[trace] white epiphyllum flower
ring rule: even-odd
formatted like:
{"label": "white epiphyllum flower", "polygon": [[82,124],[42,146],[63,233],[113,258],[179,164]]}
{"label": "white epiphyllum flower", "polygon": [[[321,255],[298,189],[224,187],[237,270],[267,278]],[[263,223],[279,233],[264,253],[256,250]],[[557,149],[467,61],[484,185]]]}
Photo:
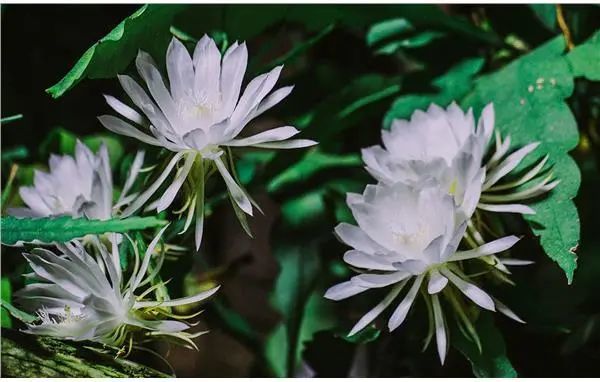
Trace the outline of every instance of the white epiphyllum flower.
{"label": "white epiphyllum flower", "polygon": [[[545,177],[540,181],[531,181],[540,173],[548,158],[544,158],[529,171],[517,179],[498,184],[510,174],[530,152],[538,146],[539,142],[529,144],[507,156],[510,145],[510,136],[503,141],[496,130],[496,150],[489,155],[489,159],[485,162],[486,148],[494,130],[494,113],[493,104],[488,104],[483,110],[476,129],[472,109],[465,113],[453,102],[446,110],[432,103],[427,112],[416,110],[410,120],[393,120],[390,131],[382,130],[383,147],[375,146],[363,150],[363,159],[366,164],[366,169],[379,181],[390,184],[400,181],[409,184],[420,183],[422,179],[431,177],[437,180],[450,194],[454,195],[456,204],[462,207],[466,215],[470,216],[475,208],[491,211],[530,214],[535,213],[528,205],[516,203],[537,196],[554,188],[560,181],[551,181],[552,173]],[[479,193],[480,188],[482,193],[480,200],[474,200],[472,196]],[[498,195],[497,191],[505,192]]]}
{"label": "white epiphyllum flower", "polygon": [[86,217],[90,219],[107,220],[114,216],[121,205],[129,203],[136,195],[126,196],[132,185],[143,163],[143,152],[138,152],[129,173],[127,181],[123,188],[119,201],[113,205],[113,184],[107,147],[103,143],[96,155],[84,144],[77,139],[74,157],[67,155],[62,156],[51,154],[49,162],[49,172],[34,170],[34,185],[19,188],[19,193],[27,208],[9,208],[10,215],[22,217],[46,217],[67,215],[75,218]]}
{"label": "white epiphyllum flower", "polygon": [[171,313],[168,308],[202,301],[215,293],[219,287],[185,298],[161,301],[153,301],[145,299],[163,283],[151,284],[160,269],[164,256],[158,255],[156,267],[151,268],[150,263],[165,226],[149,245],[140,264],[140,254],[135,250],[135,265],[131,276],[125,281],[120,265],[119,251],[114,239],[110,253],[96,236],[95,243],[98,249],[96,257],[92,257],[79,242],[59,244],[60,256],[46,249],[38,248],[23,254],[34,272],[30,276],[37,281],[27,285],[17,293],[18,303],[26,309],[37,313],[40,322],[29,325],[28,332],[79,341],[89,340],[120,348],[128,339],[130,348],[136,332],[152,337],[159,336],[195,347],[192,339],[202,333],[192,334],[184,331],[192,326],[178,319],[182,318]]}
{"label": "white epiphyllum flower", "polygon": [[443,363],[446,354],[447,336],[438,293],[443,290],[447,299],[456,298],[454,290],[458,290],[477,305],[489,310],[498,310],[519,321],[513,313],[474,284],[472,278],[464,274],[459,262],[504,251],[512,247],[519,239],[514,236],[507,236],[467,251],[456,250],[466,229],[466,219],[447,192],[434,182],[427,182],[416,187],[400,183],[390,184],[368,185],[362,195],[349,193],[346,200],[359,226],[342,223],[337,226],[335,231],[340,240],[354,248],[344,253],[344,261],[361,273],[348,280],[332,287],[326,292],[325,297],[334,300],[341,300],[374,288],[390,287],[390,291],[382,301],[360,319],[348,335],[353,335],[367,326],[400,295],[405,286],[410,286],[405,296],[396,307],[388,322],[388,327],[391,332],[403,323],[420,289],[433,307],[436,337],[440,359]]}
{"label": "white epiphyllum flower", "polygon": [[[124,211],[125,215],[131,214],[145,203],[158,189],[177,165],[183,160],[183,165],[177,169],[175,178],[153,206],[160,212],[170,206],[178,192],[187,180],[190,191],[183,210],[188,209],[188,217],[184,230],[188,228],[195,212],[196,226],[196,246],[200,245],[203,229],[204,191],[205,174],[216,167],[223,178],[236,207],[248,214],[252,214],[252,201],[229,171],[234,171],[226,159],[226,147],[298,148],[314,145],[315,141],[302,139],[288,140],[300,131],[291,126],[280,127],[251,136],[242,138],[238,136],[249,122],[278,103],[292,92],[292,86],[283,87],[271,93],[283,67],[279,66],[255,78],[248,84],[240,98],[240,92],[248,58],[246,44],[233,43],[222,57],[214,41],[206,35],[198,43],[192,57],[180,41],[173,38],[167,51],[166,62],[169,84],[165,84],[164,80],[152,58],[146,52],[140,52],[136,60],[136,66],[149,91],[150,95],[129,76],[122,75],[118,77],[126,93],[143,115],[113,97],[106,96],[107,103],[123,118],[106,115],[98,117],[102,124],[111,131],[138,139],[144,143],[165,148],[175,153],[154,183],[145,191]],[[129,123],[142,126],[143,132]]]}

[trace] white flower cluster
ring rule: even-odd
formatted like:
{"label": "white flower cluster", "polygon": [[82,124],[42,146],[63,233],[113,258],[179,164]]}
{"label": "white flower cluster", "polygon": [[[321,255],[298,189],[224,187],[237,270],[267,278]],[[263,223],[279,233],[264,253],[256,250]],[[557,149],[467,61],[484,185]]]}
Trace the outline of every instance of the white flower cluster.
{"label": "white flower cluster", "polygon": [[[163,211],[170,206],[181,189],[187,190],[181,213],[187,211],[184,232],[196,217],[195,240],[198,249],[202,238],[204,214],[204,185],[207,177],[217,170],[224,180],[235,207],[248,214],[252,214],[252,201],[236,179],[228,147],[297,148],[315,145],[314,141],[302,139],[288,139],[300,132],[292,126],[279,127],[245,138],[237,137],[248,123],[290,94],[292,85],[272,91],[283,67],[277,67],[249,82],[241,96],[241,87],[247,64],[248,54],[245,43],[234,43],[222,56],[213,40],[205,36],[198,42],[192,57],[181,42],[174,38],[167,51],[166,61],[169,83],[168,89],[156,65],[148,54],[140,52],[136,60],[136,66],[149,91],[150,95],[129,76],[118,76],[121,83],[137,110],[110,96],[106,96],[107,102],[122,118],[107,115],[99,117],[100,122],[112,131],[173,152],[152,183],[140,192],[130,193],[144,162],[144,151],[137,152],[119,199],[113,203],[113,185],[107,148],[102,145],[97,156],[78,140],[74,156],[50,156],[49,173],[35,171],[33,187],[20,187],[20,196],[28,208],[11,209],[11,214],[23,217],[47,217],[65,215],[80,218],[105,220],[129,216],[140,209],[160,188],[175,169],[175,177],[157,199],[145,208]],[[202,301],[216,292],[217,287],[188,298],[147,300],[165,285],[157,277],[168,245],[157,247],[165,226],[153,240],[141,258],[136,244],[126,235],[109,234],[102,237],[88,235],[84,240],[55,244],[61,255],[39,247],[24,255],[34,272],[28,276],[36,281],[17,293],[19,303],[27,309],[37,313],[38,321],[29,325],[29,332],[76,340],[91,340],[114,346],[121,346],[141,332],[149,336],[161,336],[195,347],[191,339],[203,333],[191,334],[186,332],[190,325],[180,320],[192,317],[177,316],[170,311],[171,307]],[[127,282],[123,276],[119,252],[128,244],[133,248],[135,264]],[[143,132],[129,123],[147,130]]]}
{"label": "white flower cluster", "polygon": [[[524,190],[513,190],[536,177],[546,162],[547,157],[518,179],[497,186],[497,182],[507,176],[537,144],[533,143],[505,157],[509,147],[509,137],[503,143],[496,132],[498,148],[486,163],[486,147],[494,131],[494,113],[492,103],[484,108],[476,129],[472,110],[465,114],[454,102],[445,110],[436,105],[431,105],[427,112],[415,111],[410,121],[394,120],[390,131],[382,130],[383,147],[375,146],[362,151],[367,170],[380,182],[376,185],[368,185],[362,195],[351,193],[347,195],[347,203],[358,225],[340,223],[335,230],[340,240],[353,248],[344,254],[344,261],[358,271],[358,275],[329,289],[324,297],[334,300],[341,300],[374,288],[391,287],[390,292],[353,327],[349,335],[355,334],[375,320],[400,294],[405,287],[409,285],[408,291],[394,310],[388,322],[390,332],[400,326],[405,319],[417,295],[421,290],[432,310],[439,357],[444,362],[448,344],[445,320],[439,296],[441,292],[450,300],[456,301],[455,289],[482,308],[493,311],[497,310],[516,320],[521,321],[512,311],[478,287],[473,278],[465,273],[465,260],[488,257],[509,249],[519,240],[516,236],[507,236],[485,243],[473,219],[476,210],[533,213],[531,208],[523,204],[502,204],[506,201],[518,201],[538,195],[556,186],[557,181],[551,182],[549,177]],[[500,259],[493,257],[492,262],[500,271],[509,272],[504,265],[524,265],[530,262],[516,259]],[[462,250],[458,249],[464,238],[470,249]],[[491,193],[513,189],[512,194],[496,195]]]}

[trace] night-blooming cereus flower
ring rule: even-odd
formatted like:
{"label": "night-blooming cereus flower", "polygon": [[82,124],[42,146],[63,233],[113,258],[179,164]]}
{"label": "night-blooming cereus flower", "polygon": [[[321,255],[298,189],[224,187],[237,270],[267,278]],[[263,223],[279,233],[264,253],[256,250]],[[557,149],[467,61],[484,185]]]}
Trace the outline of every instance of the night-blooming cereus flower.
{"label": "night-blooming cereus flower", "polygon": [[143,152],[138,152],[129,173],[128,178],[117,203],[113,204],[113,184],[108,151],[105,145],[101,144],[98,154],[94,154],[87,146],[78,140],[75,149],[75,156],[65,155],[61,156],[52,154],[49,161],[49,172],[34,170],[34,186],[24,186],[19,189],[19,193],[27,208],[9,208],[9,214],[20,217],[33,217],[70,216],[75,218],[86,217],[90,219],[107,220],[116,215],[118,207],[131,201],[136,195],[127,195],[143,163]]}
{"label": "night-blooming cereus flower", "polygon": [[[130,77],[123,75],[118,77],[125,91],[135,105],[145,116],[111,96],[106,96],[107,103],[123,118],[106,115],[98,117],[102,124],[111,131],[138,139],[144,143],[165,148],[175,153],[155,181],[124,211],[125,215],[131,214],[145,203],[158,189],[177,165],[183,160],[183,165],[177,169],[175,178],[158,200],[153,205],[159,212],[170,206],[180,189],[187,180],[190,192],[184,206],[189,211],[184,231],[188,228],[195,212],[196,226],[196,246],[200,245],[203,229],[204,193],[205,174],[215,167],[224,179],[234,204],[247,214],[252,214],[252,201],[230,172],[234,170],[228,167],[226,147],[295,148],[311,146],[317,142],[304,139],[288,140],[300,131],[291,126],[278,127],[246,138],[237,137],[245,126],[252,120],[277,104],[292,92],[292,86],[283,87],[271,93],[283,67],[279,66],[255,78],[248,84],[240,98],[240,92],[249,54],[245,44],[234,43],[222,56],[214,41],[206,35],[198,43],[192,57],[180,41],[173,38],[167,51],[166,62],[169,83],[168,87],[153,60],[146,52],[140,52],[136,60],[136,66],[149,91],[150,95]],[[134,127],[131,123],[141,126],[144,131]]]}
{"label": "night-blooming cereus flower", "polygon": [[[521,161],[538,146],[538,142],[528,144],[507,156],[510,146],[510,136],[503,141],[496,130],[496,149],[486,157],[487,147],[494,130],[494,109],[491,103],[484,108],[476,127],[472,109],[465,113],[453,102],[446,110],[432,103],[426,112],[418,110],[414,112],[410,120],[393,120],[390,131],[382,130],[383,147],[375,146],[363,150],[363,159],[369,172],[379,181],[389,184],[400,181],[409,184],[419,183],[425,178],[434,178],[454,197],[457,205],[461,206],[468,217],[476,207],[482,210],[530,214],[535,213],[533,209],[521,202],[546,192],[555,187],[559,181],[551,181],[552,173],[545,177],[540,181],[532,181],[542,170],[548,158],[544,158],[529,171],[517,179],[497,184],[517,168]],[[472,198],[481,191],[481,199]],[[500,195],[496,191],[504,191]]]}
{"label": "night-blooming cereus flower", "polygon": [[161,268],[163,256],[159,258],[155,267],[150,268],[150,261],[164,228],[149,245],[142,260],[137,252],[134,270],[126,281],[120,268],[119,251],[114,239],[110,252],[96,237],[95,242],[98,248],[97,257],[92,257],[78,241],[57,245],[60,256],[46,249],[38,248],[23,254],[34,272],[28,276],[36,280],[16,293],[17,301],[24,309],[37,313],[39,321],[29,325],[28,333],[45,335],[79,341],[89,340],[120,348],[128,339],[130,345],[137,332],[152,337],[158,336],[195,347],[192,339],[201,334],[184,332],[192,326],[176,318],[181,318],[169,312],[167,308],[202,301],[216,292],[218,287],[189,297],[162,301],[153,301],[145,299],[161,284],[152,285],[152,280]]}
{"label": "night-blooming cereus flower", "polygon": [[473,283],[472,279],[462,272],[459,262],[504,251],[512,247],[519,239],[514,236],[504,237],[467,251],[457,250],[466,228],[466,219],[449,194],[435,182],[428,181],[417,187],[400,183],[391,184],[368,185],[363,194],[348,194],[347,202],[359,226],[342,223],[337,226],[335,231],[340,240],[354,248],[344,253],[344,261],[361,273],[348,280],[332,287],[326,292],[325,297],[334,300],[341,300],[375,288],[390,288],[389,292],[382,301],[360,319],[348,335],[353,335],[367,326],[395,301],[405,287],[409,287],[403,299],[396,306],[388,322],[390,332],[402,324],[420,290],[426,290],[425,296],[433,307],[437,345],[440,359],[444,361],[448,341],[440,302],[439,293],[443,291],[445,296],[454,296],[454,290],[458,290],[476,304],[485,309],[501,311],[511,317],[519,320],[512,312]]}

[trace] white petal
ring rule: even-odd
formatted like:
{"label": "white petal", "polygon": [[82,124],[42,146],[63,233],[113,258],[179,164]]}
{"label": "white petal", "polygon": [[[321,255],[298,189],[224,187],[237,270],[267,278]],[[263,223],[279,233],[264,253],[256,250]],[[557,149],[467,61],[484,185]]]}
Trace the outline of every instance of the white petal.
{"label": "white petal", "polygon": [[443,365],[446,356],[448,344],[443,312],[437,295],[432,295],[432,302],[434,314],[435,329],[438,354]]}
{"label": "white petal", "polygon": [[383,252],[384,250],[380,245],[375,242],[362,230],[358,227],[347,223],[340,223],[335,228],[335,233],[340,240],[344,243],[362,252],[369,254],[373,254],[376,252]]}
{"label": "white petal", "polygon": [[440,274],[438,270],[433,270],[429,272],[428,293],[431,294],[436,294],[443,290],[446,286],[448,282],[448,279]]}
{"label": "white petal", "polygon": [[120,200],[124,198],[127,194],[133,185],[143,165],[145,154],[144,150],[139,150],[136,154],[134,159],[131,165],[127,178],[122,190]]}
{"label": "white petal", "polygon": [[141,76],[144,80],[151,94],[165,116],[166,116],[172,127],[176,127],[172,124],[177,124],[179,117],[176,106],[171,96],[164,83],[164,81],[153,60],[150,55],[140,50],[136,59],[136,66]]}
{"label": "white petal", "polygon": [[489,141],[494,130],[495,113],[493,103],[490,103],[484,107],[484,108],[479,119],[477,129],[477,134],[482,134],[483,140],[483,144],[486,145]]}
{"label": "white petal", "polygon": [[247,214],[252,216],[252,207],[251,203],[249,199],[245,193],[236,182],[231,175],[225,166],[220,158],[215,158],[214,163],[216,164],[217,168],[224,180],[228,189],[230,194],[237,205]]}
{"label": "white petal", "polygon": [[53,214],[52,210],[49,207],[43,200],[38,192],[32,187],[19,187],[19,194],[24,203],[34,211],[36,215],[41,216],[48,216]]}
{"label": "white petal", "polygon": [[504,160],[495,168],[491,171],[490,171],[482,188],[484,190],[486,190],[492,186],[508,173],[517,167],[523,158],[539,146],[540,142],[535,142],[527,145],[523,147],[515,152],[511,154]]}
{"label": "white petal", "polygon": [[167,50],[166,63],[169,80],[170,84],[171,94],[174,100],[180,100],[187,95],[192,95],[193,93],[194,69],[191,57],[186,48],[177,38],[173,37]]}
{"label": "white petal", "polygon": [[138,108],[144,112],[152,124],[153,125],[162,130],[167,130],[171,129],[170,124],[160,109],[156,105],[153,100],[149,97],[141,86],[130,77],[126,75],[117,75],[118,78],[124,90]]}
{"label": "white petal", "polygon": [[479,202],[477,208],[488,211],[495,212],[515,213],[524,214],[535,214],[535,210],[528,206],[523,204],[489,204]]}
{"label": "white petal", "polygon": [[131,286],[131,290],[134,291],[140,286],[146,275],[147,270],[155,248],[162,236],[162,235],[167,228],[168,224],[163,227],[153,239],[148,246],[145,252],[143,260],[141,265]]}
{"label": "white petal", "polygon": [[285,126],[265,131],[246,138],[234,139],[224,144],[230,146],[250,146],[262,143],[280,141],[287,139],[299,133],[299,130],[291,126]]}
{"label": "white petal", "polygon": [[391,317],[388,322],[388,327],[390,331],[394,330],[402,324],[406,317],[412,305],[421,285],[425,275],[419,275],[416,279],[405,297],[393,313]]}
{"label": "white petal", "polygon": [[350,281],[346,281],[335,285],[329,288],[326,292],[324,296],[325,298],[336,301],[342,300],[355,295],[363,292],[369,290],[369,288],[360,287],[356,285]]}
{"label": "white petal", "polygon": [[498,300],[494,298],[493,300],[498,311],[508,317],[520,323],[526,324],[525,323],[525,322],[510,309],[508,307]]}
{"label": "white petal", "polygon": [[104,95],[104,97],[109,106],[110,106],[118,113],[129,120],[137,124],[142,125],[147,125],[148,123],[146,119],[134,109],[128,106],[116,98],[112,96],[108,95]]}
{"label": "white petal", "polygon": [[400,284],[396,286],[387,294],[383,300],[372,309],[363,316],[354,326],[349,333],[348,336],[351,336],[357,333],[368,325],[380,315],[391,303],[395,299],[406,284],[406,280]]}
{"label": "white petal", "polygon": [[129,216],[140,208],[158,189],[166,179],[173,169],[177,163],[185,154],[185,152],[180,152],[175,154],[161,174],[152,185],[149,186],[144,192],[140,194],[136,200],[125,209],[121,215],[123,217]]}
{"label": "white petal", "polygon": [[161,197],[157,205],[157,212],[161,212],[170,206],[183,184],[187,178],[196,158],[196,154],[192,153],[187,155],[183,167],[179,171],[173,182],[172,182]]}
{"label": "white petal", "polygon": [[506,259],[500,259],[500,261],[503,265],[512,266],[523,266],[532,264],[536,263],[534,261],[518,259],[510,258]]}
{"label": "white petal", "polygon": [[450,257],[448,261],[458,261],[494,254],[504,251],[510,248],[516,244],[520,239],[518,236],[511,235],[493,241],[482,245],[479,247],[470,250],[464,251],[457,251],[454,255]]}
{"label": "white petal", "polygon": [[293,140],[288,140],[281,142],[274,142],[264,143],[253,145],[253,147],[269,149],[291,149],[308,147],[313,146],[318,144],[318,142],[312,140],[306,139],[291,139]]}
{"label": "white petal", "polygon": [[478,305],[488,310],[495,311],[494,303],[492,299],[488,294],[478,287],[463,280],[459,277],[447,269],[443,268],[439,271],[445,276],[464,294],[470,299]]}
{"label": "white petal", "polygon": [[246,44],[244,43],[238,46],[232,45],[224,55],[221,71],[221,91],[223,99],[223,107],[225,115],[230,115],[234,109],[238,101],[243,78],[247,67],[248,55]]}
{"label": "white petal", "polygon": [[186,133],[183,137],[183,142],[191,148],[196,150],[201,151],[205,148],[208,143],[208,138],[206,134],[202,128],[198,128]]}
{"label": "white petal", "polygon": [[253,118],[263,113],[279,103],[282,100],[288,96],[293,90],[294,86],[287,86],[279,89],[275,91],[263,100],[259,104],[257,108],[253,113]]}
{"label": "white petal", "polygon": [[195,68],[195,74],[194,85],[197,97],[204,96],[208,98],[209,102],[213,103],[219,95],[220,91],[221,61],[221,55],[214,41],[205,34],[197,44],[194,51],[193,60]]}
{"label": "white petal", "polygon": [[394,284],[403,280],[411,276],[409,273],[402,271],[395,272],[383,274],[371,274],[367,273],[358,275],[351,278],[351,282],[358,286],[366,288],[379,288]]}
{"label": "white petal", "polygon": [[349,250],[344,255],[344,261],[348,264],[352,266],[365,269],[369,269],[385,271],[395,271],[396,269],[390,262],[385,260],[384,256],[369,255],[360,251],[354,250]]}
{"label": "white petal", "polygon": [[98,117],[98,119],[103,126],[109,130],[115,133],[137,139],[144,143],[157,146],[161,146],[160,142],[155,138],[143,133],[128,123],[116,117],[109,115],[103,115]]}
{"label": "white petal", "polygon": [[139,301],[135,303],[134,307],[137,309],[145,307],[155,307],[153,306],[168,307],[179,306],[183,305],[190,304],[204,300],[210,297],[220,289],[220,285],[214,288],[204,292],[199,293],[193,296],[170,300],[162,301]]}
{"label": "white petal", "polygon": [[[196,250],[199,250],[201,243],[203,235],[204,227],[204,204],[205,206],[204,197],[204,189],[205,185],[204,172],[202,169],[202,178],[198,187],[196,198],[195,225],[195,240]],[[200,166],[203,167],[203,164]]]}

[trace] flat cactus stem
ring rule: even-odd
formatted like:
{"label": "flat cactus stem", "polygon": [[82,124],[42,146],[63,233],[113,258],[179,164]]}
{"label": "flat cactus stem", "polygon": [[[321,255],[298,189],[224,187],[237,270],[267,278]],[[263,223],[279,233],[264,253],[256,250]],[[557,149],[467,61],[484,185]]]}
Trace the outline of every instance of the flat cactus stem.
{"label": "flat cactus stem", "polygon": [[8,329],[3,329],[1,339],[1,377],[10,377],[40,378],[49,377],[89,377],[93,378],[114,377],[118,378],[127,377],[131,378],[148,377],[170,377],[167,374],[122,358],[114,358],[114,353],[104,353],[97,344],[80,345],[69,341],[62,341],[47,337],[39,337]]}

